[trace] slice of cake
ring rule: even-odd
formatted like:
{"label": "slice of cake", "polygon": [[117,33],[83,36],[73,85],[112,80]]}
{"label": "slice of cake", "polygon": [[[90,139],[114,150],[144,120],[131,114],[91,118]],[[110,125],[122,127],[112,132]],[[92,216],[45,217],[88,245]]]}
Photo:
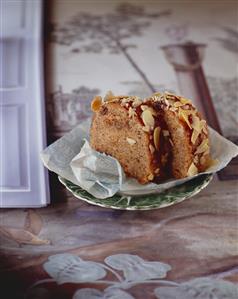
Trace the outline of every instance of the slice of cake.
{"label": "slice of cake", "polygon": [[119,161],[127,176],[136,178],[142,184],[152,181],[158,181],[170,178],[182,178],[194,175],[206,169],[210,161],[208,131],[206,122],[188,99],[169,93],[161,94],[157,93],[148,98],[144,99],[134,96],[114,96],[111,92],[103,99],[98,96],[93,99],[91,106],[94,113],[92,121],[90,136],[91,147],[100,152],[105,153],[114,157]]}

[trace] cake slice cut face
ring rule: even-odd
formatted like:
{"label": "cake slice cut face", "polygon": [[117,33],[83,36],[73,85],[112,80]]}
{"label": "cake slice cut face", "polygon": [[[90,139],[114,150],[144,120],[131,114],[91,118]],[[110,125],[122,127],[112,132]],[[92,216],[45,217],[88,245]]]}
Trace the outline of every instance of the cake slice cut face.
{"label": "cake slice cut face", "polygon": [[149,98],[141,99],[135,96],[115,96],[109,93],[102,101],[102,97],[95,97],[91,105],[94,112],[90,134],[90,143],[93,148],[98,151],[112,156],[118,160],[123,168],[127,176],[136,178],[140,183],[144,184],[151,181],[157,182],[169,178],[182,178],[193,175],[205,169],[210,161],[208,132],[206,122],[201,117],[189,100],[169,93],[161,94],[157,93]]}

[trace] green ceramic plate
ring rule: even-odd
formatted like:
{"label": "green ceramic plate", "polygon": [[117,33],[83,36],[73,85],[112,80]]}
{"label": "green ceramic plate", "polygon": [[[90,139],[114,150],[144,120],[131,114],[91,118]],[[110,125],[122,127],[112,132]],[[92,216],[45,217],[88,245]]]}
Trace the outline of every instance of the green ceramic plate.
{"label": "green ceramic plate", "polygon": [[178,186],[168,189],[163,192],[156,194],[143,195],[131,196],[124,196],[117,194],[109,198],[105,199],[98,199],[93,196],[83,189],[69,181],[61,177],[59,177],[60,182],[76,197],[91,204],[96,205],[107,208],[126,210],[147,210],[161,208],[169,206],[180,202],[197,194],[209,184],[213,176],[210,174],[206,175],[202,175]]}

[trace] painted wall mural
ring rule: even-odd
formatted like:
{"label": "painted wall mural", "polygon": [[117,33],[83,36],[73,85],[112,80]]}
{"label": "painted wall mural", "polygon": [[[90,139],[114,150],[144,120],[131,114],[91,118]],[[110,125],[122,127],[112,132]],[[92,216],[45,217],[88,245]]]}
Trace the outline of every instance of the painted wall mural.
{"label": "painted wall mural", "polygon": [[53,42],[70,47],[70,51],[74,53],[89,53],[100,54],[104,50],[108,52],[108,54],[121,54],[127,61],[147,87],[151,93],[156,91],[153,85],[147,77],[145,73],[134,59],[128,50],[132,48],[137,48],[136,43],[130,43],[130,37],[143,37],[143,32],[150,27],[152,21],[171,14],[170,10],[167,10],[150,13],[146,11],[145,7],[128,3],[122,3],[117,6],[114,11],[100,15],[93,13],[80,12],[76,14],[67,22],[63,24],[53,24],[51,38]]}
{"label": "painted wall mural", "polygon": [[92,89],[82,86],[71,91],[71,93],[64,93],[61,85],[59,89],[52,93],[50,95],[47,100],[47,105],[48,125],[51,131],[56,136],[54,137],[59,137],[77,125],[81,121],[91,116],[91,111],[90,104],[93,97],[100,93],[100,90],[96,88]]}

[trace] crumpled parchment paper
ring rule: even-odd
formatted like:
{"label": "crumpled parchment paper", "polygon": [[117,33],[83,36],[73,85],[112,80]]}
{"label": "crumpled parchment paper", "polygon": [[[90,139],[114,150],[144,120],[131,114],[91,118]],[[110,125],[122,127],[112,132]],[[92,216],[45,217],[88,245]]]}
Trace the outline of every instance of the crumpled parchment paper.
{"label": "crumpled parchment paper", "polygon": [[231,159],[238,155],[238,147],[211,128],[209,128],[211,144],[211,155],[213,159],[218,159],[218,163],[210,167],[204,172],[192,177],[177,180],[173,179],[160,184],[150,183],[143,185],[140,184],[134,179],[126,177],[120,164],[115,158],[98,152],[92,149],[89,144],[89,131],[91,119],[87,119],[71,131],[46,148],[41,154],[42,161],[47,168],[62,177],[70,181],[84,189],[95,197],[102,199],[110,197],[119,191],[121,194],[132,195],[154,193],[158,193],[164,190],[183,183],[199,175],[204,174],[214,173],[222,169],[229,163]]}

